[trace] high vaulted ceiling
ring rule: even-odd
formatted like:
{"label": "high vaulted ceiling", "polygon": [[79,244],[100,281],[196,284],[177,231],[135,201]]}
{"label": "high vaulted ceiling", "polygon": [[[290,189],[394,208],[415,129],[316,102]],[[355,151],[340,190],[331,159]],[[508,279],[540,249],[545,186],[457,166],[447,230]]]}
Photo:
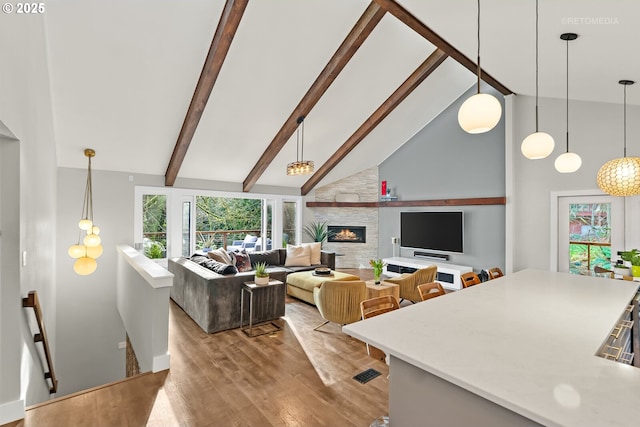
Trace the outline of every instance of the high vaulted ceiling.
{"label": "high vaulted ceiling", "polygon": [[[97,152],[93,168],[164,176],[225,4],[224,0],[109,0],[50,0],[45,14],[58,163],[61,167],[87,167],[82,149],[92,146]],[[179,171],[177,177],[244,183],[274,138],[369,5],[368,0],[249,0]],[[580,37],[570,45],[570,98],[621,103],[618,79],[640,80],[640,58],[634,54],[632,43],[640,38],[640,3],[629,0],[540,0],[540,97],[565,98],[566,46],[558,37],[563,32],[577,32]],[[437,48],[388,11],[305,118],[304,155],[320,168]],[[449,57],[435,71],[318,182],[323,184],[379,164],[475,83],[474,74]],[[515,93],[530,95],[535,94],[535,0],[483,0],[481,4],[481,53],[483,69]],[[476,1],[467,0],[396,0],[405,9],[474,62],[476,55]],[[286,164],[296,159],[296,137],[295,132],[256,180],[257,184],[303,188],[310,176],[286,177]],[[640,93],[628,92],[628,103],[640,104]]]}

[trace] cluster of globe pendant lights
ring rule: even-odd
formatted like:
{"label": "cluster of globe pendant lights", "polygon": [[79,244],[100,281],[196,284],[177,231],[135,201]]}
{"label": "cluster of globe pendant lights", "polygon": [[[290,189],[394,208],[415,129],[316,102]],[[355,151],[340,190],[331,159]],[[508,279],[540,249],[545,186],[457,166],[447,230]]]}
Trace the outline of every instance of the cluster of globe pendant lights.
{"label": "cluster of globe pendant lights", "polygon": [[[501,103],[492,95],[480,92],[481,71],[480,62],[480,0],[477,0],[478,18],[477,27],[478,31],[477,38],[477,93],[466,100],[461,106],[458,112],[458,122],[462,129],[471,134],[477,134],[490,131],[498,124],[502,114]],[[552,137],[548,133],[539,131],[538,126],[538,4],[536,0],[536,131],[525,138],[521,146],[521,150],[524,156],[530,159],[543,159],[550,155],[556,146]],[[567,40],[567,152],[561,155],[556,159],[555,166],[558,171],[564,173],[575,172],[581,165],[581,159],[577,154],[569,152],[568,147],[568,41],[576,39],[577,35],[572,33],[562,34],[561,39]]]}
{"label": "cluster of globe pendant lights", "polygon": [[[538,95],[539,79],[538,66],[538,62],[539,49],[538,45],[539,37],[538,33],[539,29],[539,18],[538,1],[536,0],[536,56],[535,60],[536,66],[536,79],[535,86],[536,90],[535,101],[535,132],[527,136],[523,141],[521,145],[521,152],[526,158],[534,160],[547,158],[553,151],[555,147],[555,143],[553,137],[549,134],[539,130]],[[577,39],[577,34],[573,33],[565,33],[560,36],[561,40],[566,41],[567,51],[566,73],[567,77],[566,82],[566,119],[567,124],[566,139],[566,151],[555,159],[554,165],[556,170],[561,173],[572,173],[578,170],[581,166],[582,160],[578,154],[569,151],[569,111],[568,107],[569,103],[569,55],[568,42]]]}
{"label": "cluster of globe pendant lights", "polygon": [[[458,122],[462,129],[471,134],[478,134],[490,131],[496,126],[502,115],[501,103],[492,95],[480,92],[481,71],[480,62],[480,0],[478,0],[477,27],[477,44],[478,48],[477,59],[477,93],[466,100],[461,106],[458,112]],[[626,157],[626,86],[635,83],[629,80],[622,80],[618,82],[624,86],[624,156],[607,162],[601,167],[597,175],[597,184],[605,193],[615,196],[627,196],[640,195],[640,157]],[[536,1],[536,79],[535,132],[527,136],[521,144],[521,152],[528,159],[543,159],[547,157],[554,151],[555,145],[553,137],[547,133],[539,130],[538,123],[538,23],[539,18],[538,7],[538,0]],[[578,38],[576,33],[564,33],[559,38],[567,43],[566,65],[566,151],[555,159],[554,165],[556,170],[561,173],[572,173],[578,170],[582,164],[582,160],[579,155],[569,150],[569,42]]]}
{"label": "cluster of globe pendant lights", "polygon": [[88,169],[82,214],[81,219],[78,224],[80,230],[77,243],[70,246],[67,253],[76,260],[74,264],[74,271],[80,275],[88,275],[93,273],[97,267],[97,259],[103,254],[103,248],[101,244],[100,229],[94,224],[93,219],[92,187],[91,158],[95,156],[95,151],[92,149],[85,149],[84,153],[88,158]]}

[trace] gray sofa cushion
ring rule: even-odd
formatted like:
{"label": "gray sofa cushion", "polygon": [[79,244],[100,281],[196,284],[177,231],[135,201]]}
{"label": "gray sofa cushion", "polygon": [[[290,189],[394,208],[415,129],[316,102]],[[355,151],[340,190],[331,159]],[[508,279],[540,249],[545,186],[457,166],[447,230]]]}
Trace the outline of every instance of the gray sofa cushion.
{"label": "gray sofa cushion", "polygon": [[255,264],[261,262],[265,263],[270,266],[277,266],[282,265],[280,258],[280,253],[278,249],[272,250],[265,251],[248,253],[250,258],[252,267],[255,267]]}

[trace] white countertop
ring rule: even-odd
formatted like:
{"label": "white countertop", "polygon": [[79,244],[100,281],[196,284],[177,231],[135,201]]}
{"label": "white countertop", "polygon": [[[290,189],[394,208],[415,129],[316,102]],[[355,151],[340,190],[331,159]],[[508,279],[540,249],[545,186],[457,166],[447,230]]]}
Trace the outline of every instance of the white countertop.
{"label": "white countertop", "polygon": [[343,327],[345,333],[372,344],[390,354],[513,411],[547,426],[640,426],[640,369],[594,356],[635,294],[639,283],[626,281],[532,270],[526,270],[494,280]]}

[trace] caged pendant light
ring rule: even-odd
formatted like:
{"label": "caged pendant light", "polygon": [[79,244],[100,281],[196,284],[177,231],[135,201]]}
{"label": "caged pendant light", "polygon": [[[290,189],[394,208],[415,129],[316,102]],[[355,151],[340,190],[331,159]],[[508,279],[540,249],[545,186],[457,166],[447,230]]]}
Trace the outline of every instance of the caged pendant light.
{"label": "caged pendant light", "polygon": [[[93,273],[97,267],[97,263],[96,259],[102,255],[103,249],[99,235],[100,229],[94,224],[93,219],[92,184],[91,160],[95,155],[94,149],[85,149],[84,153],[88,160],[87,178],[81,219],[78,224],[80,229],[77,243],[69,247],[68,254],[76,260],[74,264],[74,271],[80,275],[88,275]],[[84,238],[81,234],[85,232]]]}
{"label": "caged pendant light", "polygon": [[554,151],[555,143],[553,137],[547,133],[539,131],[538,96],[539,79],[538,64],[539,49],[538,44],[538,22],[539,18],[538,5],[538,0],[536,0],[536,55],[535,59],[536,67],[536,80],[535,87],[536,91],[535,100],[535,132],[527,136],[523,141],[521,145],[521,151],[524,156],[529,159],[542,159],[547,157]]}
{"label": "caged pendant light", "polygon": [[[304,160],[304,153],[303,149],[304,139],[304,116],[300,116],[297,120],[298,125],[296,137],[296,161],[292,162],[287,165],[287,175],[292,176],[310,174],[314,171],[314,162],[310,160]],[[301,133],[303,137],[300,137]]]}
{"label": "caged pendant light", "polygon": [[493,129],[500,120],[502,113],[502,108],[500,103],[495,97],[490,94],[480,92],[481,77],[480,54],[480,0],[477,3],[477,93],[466,100],[461,106],[458,112],[458,122],[462,129],[468,133],[473,134],[485,133]]}
{"label": "caged pendant light", "polygon": [[568,50],[569,41],[577,39],[578,35],[574,33],[565,33],[560,36],[561,40],[566,41],[567,49],[567,55],[566,68],[567,72],[566,81],[566,121],[567,125],[566,132],[566,152],[557,157],[554,164],[557,171],[561,173],[572,173],[578,170],[581,166],[582,160],[578,154],[569,151],[569,59]]}
{"label": "caged pendant light", "polygon": [[597,176],[597,183],[601,190],[613,196],[629,196],[640,195],[640,157],[627,157],[626,134],[626,87],[635,83],[630,80],[620,80],[619,84],[623,85],[624,89],[624,103],[623,136],[624,146],[623,157],[614,159],[607,162],[599,169]]}

